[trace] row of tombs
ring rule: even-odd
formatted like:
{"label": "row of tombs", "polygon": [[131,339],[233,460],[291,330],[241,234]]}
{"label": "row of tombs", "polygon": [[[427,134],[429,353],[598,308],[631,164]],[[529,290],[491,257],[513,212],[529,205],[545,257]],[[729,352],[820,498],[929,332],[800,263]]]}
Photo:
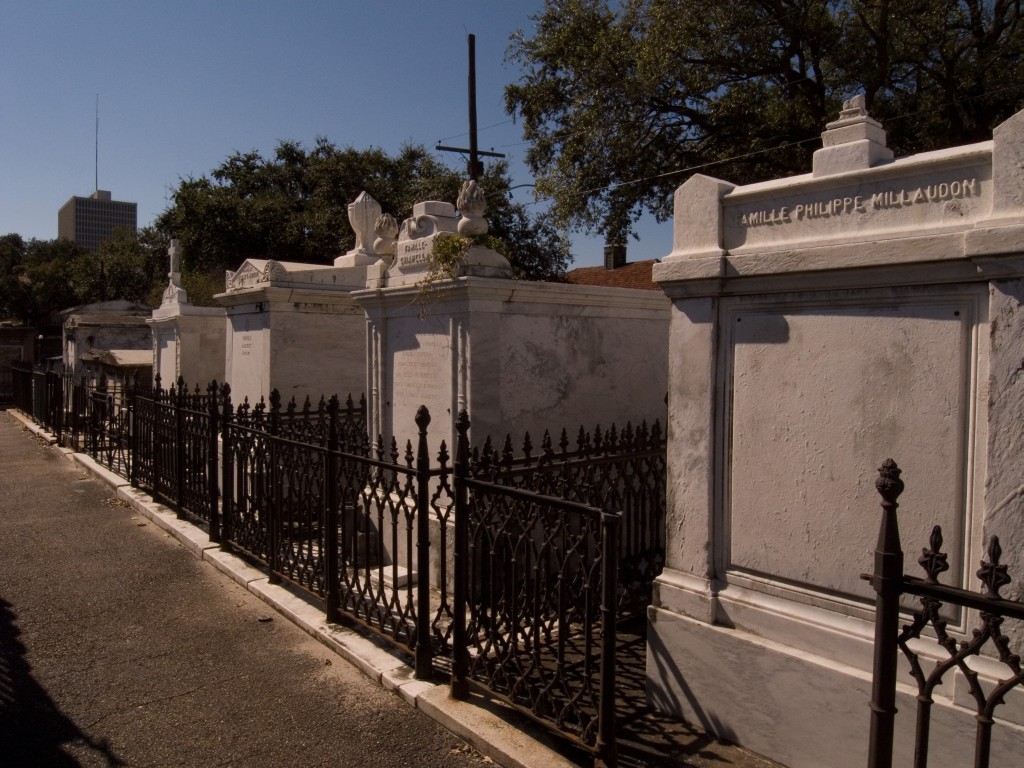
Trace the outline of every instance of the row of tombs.
{"label": "row of tombs", "polygon": [[[997,127],[992,141],[896,159],[886,147],[885,132],[855,98],[827,128],[809,174],[744,186],[696,174],[676,190],[673,250],[653,269],[661,292],[513,280],[505,259],[481,246],[470,248],[455,277],[434,274],[428,257],[438,239],[457,231],[480,232],[482,212],[470,203],[421,202],[400,228],[365,194],[349,207],[357,246],[330,266],[251,260],[229,275],[219,308],[192,307],[181,287],[175,248],[164,303],[145,320],[151,365],[164,382],[227,380],[235,400],[257,401],[276,388],[287,398],[365,392],[373,436],[413,439],[415,409],[425,404],[434,418],[431,433],[453,444],[455,415],[466,408],[478,437],[666,418],[669,442],[666,560],[648,616],[647,696],[656,706],[794,768],[864,765],[869,717],[874,592],[859,574],[871,569],[879,501],[873,485],[877,465],[891,455],[905,471],[900,527],[908,553],[925,544],[933,524],[942,524],[950,566],[945,583],[972,589],[989,537],[999,535],[1009,573],[1024,574],[1024,487],[1019,476],[1024,421],[1024,112]],[[933,764],[968,765],[973,747],[970,687],[961,672],[940,687],[932,716]],[[1024,755],[1024,695],[1015,688],[1000,709],[995,754]],[[954,638],[968,638],[978,613],[949,609],[947,629]],[[1008,674],[994,658],[971,661],[986,686]],[[84,321],[67,324],[69,365],[75,366],[75,338],[101,332]],[[913,716],[901,718],[896,761],[907,762]],[[1021,648],[1024,629],[1006,624],[1011,647]],[[913,692],[901,685],[900,708],[913,712]],[[1020,599],[1019,583],[1003,595]]]}

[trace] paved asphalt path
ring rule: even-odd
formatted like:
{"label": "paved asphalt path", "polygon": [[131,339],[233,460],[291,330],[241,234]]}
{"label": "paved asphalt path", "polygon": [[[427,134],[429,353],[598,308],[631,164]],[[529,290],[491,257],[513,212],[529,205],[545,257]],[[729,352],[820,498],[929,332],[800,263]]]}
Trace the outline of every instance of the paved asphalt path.
{"label": "paved asphalt path", "polygon": [[383,690],[286,620],[113,498],[112,490],[95,481],[0,410],[0,768],[65,766],[244,766],[275,768],[326,766],[478,766],[488,761],[392,693]]}

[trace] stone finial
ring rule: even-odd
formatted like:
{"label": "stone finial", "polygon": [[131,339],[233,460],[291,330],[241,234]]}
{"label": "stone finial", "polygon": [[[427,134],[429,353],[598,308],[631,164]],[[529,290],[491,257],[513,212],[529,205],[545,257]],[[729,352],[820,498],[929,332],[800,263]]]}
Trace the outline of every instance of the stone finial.
{"label": "stone finial", "polygon": [[286,278],[286,271],[279,261],[272,259],[268,259],[259,278],[261,282],[272,282],[276,280],[281,280]]}
{"label": "stone finial", "polygon": [[369,253],[370,234],[373,230],[374,224],[382,212],[381,206],[368,194],[364,190],[348,208],[348,218],[355,234],[355,250],[361,253]]}
{"label": "stone finial", "polygon": [[180,252],[179,241],[176,239],[171,239],[168,250],[169,262],[169,276],[173,281],[176,274],[180,280]]}
{"label": "stone finial", "polygon": [[457,206],[462,216],[458,224],[458,233],[464,236],[485,235],[489,227],[487,220],[482,215],[486,205],[486,200],[483,190],[475,180],[468,180],[463,185],[457,200]]}
{"label": "stone finial", "polygon": [[399,232],[399,226],[395,217],[388,213],[384,213],[377,218],[374,229],[377,236],[373,244],[373,249],[376,254],[381,257],[394,257],[396,250],[396,239]]}
{"label": "stone finial", "polygon": [[451,203],[440,201],[423,201],[414,205],[412,216],[403,221],[399,234],[399,241],[422,238],[443,232],[457,232],[457,222],[455,216],[455,207]]}
{"label": "stone finial", "polygon": [[840,114],[840,119],[847,119],[855,117],[867,117],[868,115],[866,108],[866,99],[863,94],[859,94],[843,102],[843,108]]}
{"label": "stone finial", "polygon": [[813,154],[813,175],[817,177],[865,169],[891,161],[893,157],[892,151],[886,147],[886,135],[882,125],[867,113],[865,95],[859,94],[845,101],[837,120],[827,124],[822,136],[823,148]]}
{"label": "stone finial", "polygon": [[169,263],[168,284],[162,295],[161,305],[180,305],[188,303],[187,293],[181,284],[180,259],[181,255],[179,241],[175,239],[171,239],[168,249]]}
{"label": "stone finial", "polygon": [[377,257],[372,247],[373,241],[372,237],[375,223],[382,212],[381,205],[364,191],[348,207],[348,215],[349,221],[355,235],[355,244],[354,248],[334,261],[334,266],[339,267],[368,265],[377,262]]}

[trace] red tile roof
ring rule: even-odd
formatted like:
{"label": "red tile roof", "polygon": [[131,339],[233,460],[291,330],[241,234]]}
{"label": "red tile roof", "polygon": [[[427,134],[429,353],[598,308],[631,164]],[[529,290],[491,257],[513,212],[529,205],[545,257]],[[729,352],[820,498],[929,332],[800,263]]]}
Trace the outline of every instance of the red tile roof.
{"label": "red tile roof", "polygon": [[565,278],[567,282],[575,284],[639,289],[661,291],[660,286],[652,281],[652,268],[659,260],[654,259],[638,262],[628,263],[621,267],[609,270],[602,266],[577,268],[566,273]]}

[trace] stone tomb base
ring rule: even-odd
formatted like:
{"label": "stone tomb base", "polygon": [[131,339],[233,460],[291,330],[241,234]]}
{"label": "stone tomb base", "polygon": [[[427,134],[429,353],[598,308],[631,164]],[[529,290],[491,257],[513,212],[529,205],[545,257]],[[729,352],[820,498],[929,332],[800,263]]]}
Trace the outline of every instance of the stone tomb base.
{"label": "stone tomb base", "polygon": [[[708,624],[670,611],[650,608],[647,653],[648,700],[659,709],[698,725],[725,741],[739,744],[789,766],[813,766],[819,768],[863,768],[867,763],[871,683],[870,667],[854,666],[749,632]],[[929,768],[960,768],[974,764],[975,711],[962,676],[947,673],[947,681],[937,690],[931,716]],[[871,656],[873,627],[865,622],[860,636],[850,637],[850,622],[832,618],[832,626],[815,626],[811,614],[785,616],[779,613],[775,619],[795,632],[808,628],[865,658]],[[916,707],[916,686],[898,684],[894,765],[912,766]],[[997,719],[993,732],[991,766],[1018,765],[1024,750],[1024,728]],[[1024,697],[1017,695],[1001,708],[1016,717],[1024,713]],[[900,681],[912,680],[901,656]],[[660,599],[671,602],[663,585]]]}

